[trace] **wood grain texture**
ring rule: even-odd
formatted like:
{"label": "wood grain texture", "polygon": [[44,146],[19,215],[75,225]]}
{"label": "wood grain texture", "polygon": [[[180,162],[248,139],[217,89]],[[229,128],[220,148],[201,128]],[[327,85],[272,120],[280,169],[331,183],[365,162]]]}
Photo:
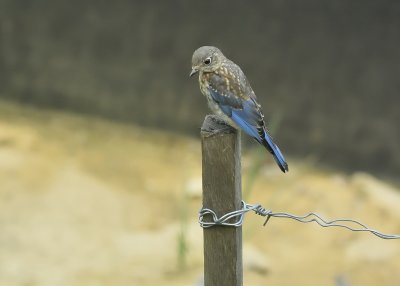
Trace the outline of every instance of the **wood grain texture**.
{"label": "wood grain texture", "polygon": [[[218,216],[241,208],[241,175],[240,156],[241,150],[240,137],[240,133],[236,130],[218,120],[216,116],[208,116],[204,121],[201,132],[202,146],[203,195],[203,207],[213,209]],[[217,226],[204,229],[204,286],[240,286],[243,284],[242,249],[242,227],[236,227]]]}

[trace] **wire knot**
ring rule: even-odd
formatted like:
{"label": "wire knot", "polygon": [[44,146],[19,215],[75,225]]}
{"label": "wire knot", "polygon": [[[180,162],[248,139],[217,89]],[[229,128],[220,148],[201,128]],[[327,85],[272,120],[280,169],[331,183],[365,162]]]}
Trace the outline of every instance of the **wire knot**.
{"label": "wire knot", "polygon": [[[220,217],[218,217],[216,213],[212,210],[208,208],[203,208],[199,211],[199,215],[198,220],[201,227],[207,228],[218,225],[221,226],[226,226],[239,227],[243,224],[244,216],[247,212],[252,211],[259,215],[263,216],[267,216],[273,211],[263,208],[260,204],[256,205],[251,205],[246,203],[243,201],[241,202],[242,208],[225,214]],[[211,221],[204,221],[205,216],[211,217]]]}

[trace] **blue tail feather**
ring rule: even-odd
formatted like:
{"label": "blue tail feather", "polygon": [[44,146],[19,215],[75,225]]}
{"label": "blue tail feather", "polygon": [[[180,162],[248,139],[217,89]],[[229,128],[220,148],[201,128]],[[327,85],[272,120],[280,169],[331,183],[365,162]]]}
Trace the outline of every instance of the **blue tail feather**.
{"label": "blue tail feather", "polygon": [[264,138],[261,138],[256,127],[251,125],[246,121],[242,118],[234,111],[232,114],[232,120],[246,133],[255,139],[261,144],[268,149],[268,150],[273,156],[280,169],[284,172],[288,172],[288,166],[282,153],[278,147],[274,142],[266,130],[264,130]]}
{"label": "blue tail feather", "polygon": [[272,154],[276,162],[282,171],[282,172],[286,172],[290,169],[288,169],[288,165],[282,153],[279,148],[273,141],[269,134],[268,134],[267,131],[264,132],[265,136],[265,142],[267,145],[266,147],[264,143],[264,145]]}

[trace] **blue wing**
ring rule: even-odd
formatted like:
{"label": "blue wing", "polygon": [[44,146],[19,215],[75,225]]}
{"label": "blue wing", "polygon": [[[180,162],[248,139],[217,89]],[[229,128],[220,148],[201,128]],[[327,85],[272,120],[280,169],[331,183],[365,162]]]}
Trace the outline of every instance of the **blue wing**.
{"label": "blue wing", "polygon": [[[264,124],[262,111],[260,105],[256,102],[256,98],[254,93],[249,85],[244,87],[240,85],[237,81],[215,74],[209,77],[209,91],[211,96],[225,114],[235,122],[242,130],[261,144],[272,154],[276,162],[282,171],[284,172],[288,171],[288,166],[282,153],[269,134]],[[243,81],[247,84],[247,79]]]}

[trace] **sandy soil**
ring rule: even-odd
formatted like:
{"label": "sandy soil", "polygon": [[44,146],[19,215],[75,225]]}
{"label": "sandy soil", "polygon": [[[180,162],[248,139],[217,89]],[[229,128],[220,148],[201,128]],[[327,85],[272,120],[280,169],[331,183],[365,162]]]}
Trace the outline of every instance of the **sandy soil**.
{"label": "sandy soil", "polygon": [[[0,102],[0,285],[14,286],[113,285],[201,285],[202,267],[202,231],[196,222],[197,212],[201,205],[201,187],[200,144],[198,140],[124,124],[119,124],[95,118],[78,116],[57,112],[35,110]],[[306,225],[283,219],[272,219],[264,229],[262,217],[250,213],[245,219],[244,234],[245,285],[400,285],[400,241],[386,241],[364,233],[353,233],[340,229],[324,229],[312,224]],[[247,202],[259,203],[276,211],[285,211],[299,214],[314,211],[328,218],[352,217],[387,233],[400,233],[400,192],[395,186],[363,173],[345,174],[330,170],[322,170],[310,162],[301,163],[289,158],[291,169],[288,175],[282,175],[267,157]],[[245,183],[252,163],[251,156],[245,154],[242,162]]]}

